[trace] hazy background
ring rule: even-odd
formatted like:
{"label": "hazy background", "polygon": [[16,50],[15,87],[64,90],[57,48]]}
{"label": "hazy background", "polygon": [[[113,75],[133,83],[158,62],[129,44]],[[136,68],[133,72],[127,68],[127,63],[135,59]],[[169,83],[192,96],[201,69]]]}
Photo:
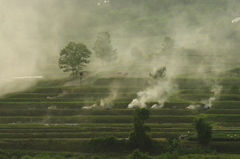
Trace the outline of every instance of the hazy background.
{"label": "hazy background", "polygon": [[[240,4],[239,0],[125,0],[15,0],[0,0],[0,68],[0,92],[20,90],[28,86],[31,82],[18,82],[11,77],[36,76],[42,76],[45,78],[58,78],[68,76],[70,73],[64,73],[58,67],[57,63],[60,50],[67,45],[70,41],[85,43],[91,51],[98,32],[103,31],[110,31],[113,47],[117,48],[119,58],[110,66],[117,71],[127,71],[131,70],[130,76],[148,76],[149,72],[159,67],[163,66],[167,67],[168,75],[173,76],[179,74],[191,72],[218,71],[226,70],[239,66],[239,60],[240,22],[236,22],[232,23],[232,20],[240,16],[239,10]],[[165,36],[168,36],[175,40],[175,45],[174,50],[169,53],[162,52],[162,44]],[[99,60],[95,58],[93,53],[92,60],[87,69],[96,71],[101,66]],[[131,55],[131,48],[135,46],[142,50],[143,57],[139,59]],[[153,54],[155,58],[150,58]]]}

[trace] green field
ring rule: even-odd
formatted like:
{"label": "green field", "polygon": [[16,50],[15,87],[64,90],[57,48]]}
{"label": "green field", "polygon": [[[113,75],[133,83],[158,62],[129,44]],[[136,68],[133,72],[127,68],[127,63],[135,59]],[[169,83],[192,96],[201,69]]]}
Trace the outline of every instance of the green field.
{"label": "green field", "polygon": [[[39,87],[24,92],[12,93],[6,95],[0,99],[0,146],[5,149],[46,150],[54,151],[59,150],[85,152],[84,143],[93,138],[100,137],[104,137],[108,135],[113,135],[121,140],[128,138],[130,133],[133,129],[133,125],[132,116],[134,109],[127,108],[129,103],[136,97],[138,92],[143,90],[148,87],[145,86],[146,78],[105,78],[95,81],[93,85],[71,86]],[[146,124],[150,126],[151,130],[150,136],[157,141],[162,141],[167,138],[173,138],[177,139],[181,135],[189,135],[189,141],[183,141],[186,143],[196,142],[196,132],[192,124],[195,117],[201,115],[213,125],[213,134],[211,146],[221,152],[226,152],[219,146],[232,142],[236,145],[240,140],[240,119],[239,114],[240,112],[239,91],[234,92],[223,85],[222,93],[214,102],[210,110],[204,110],[203,108],[194,110],[190,109],[186,109],[187,106],[201,102],[201,100],[206,100],[215,95],[208,84],[206,85],[200,80],[185,77],[185,78],[179,78],[175,80],[179,87],[177,93],[170,97],[162,109],[150,109],[151,105],[157,103],[157,101],[150,101],[145,104],[149,108],[150,116]],[[83,107],[90,106],[94,104],[100,104],[103,99],[110,99],[111,110],[107,110],[103,107],[98,106],[91,109],[82,109]],[[107,86],[106,83],[113,83],[117,81],[119,85],[117,87]],[[45,145],[50,142],[56,146],[56,149]],[[74,145],[78,144],[80,146],[73,146],[68,148],[64,147],[70,143]],[[223,79],[222,83],[228,83],[230,79]],[[232,149],[229,153],[237,153],[237,149]],[[126,86],[126,82],[131,82],[131,87]]]}

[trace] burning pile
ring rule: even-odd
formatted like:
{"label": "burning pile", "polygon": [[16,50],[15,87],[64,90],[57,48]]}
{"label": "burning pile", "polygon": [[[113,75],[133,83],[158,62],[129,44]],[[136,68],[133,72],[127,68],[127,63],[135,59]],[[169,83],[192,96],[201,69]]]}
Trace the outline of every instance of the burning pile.
{"label": "burning pile", "polygon": [[150,87],[143,91],[137,93],[137,98],[132,101],[128,106],[128,108],[133,108],[137,107],[144,108],[148,105],[145,104],[148,102],[157,101],[158,103],[159,104],[155,104],[150,108],[163,108],[164,106],[164,104],[177,88],[170,80],[162,80],[164,81],[159,81],[151,87]]}
{"label": "burning pile", "polygon": [[204,109],[210,109],[212,106],[213,105],[212,102],[219,99],[222,88],[222,86],[216,84],[212,86],[211,92],[215,93],[214,94],[212,98],[211,96],[208,100],[202,100],[201,103],[196,104],[192,104],[185,108],[190,109],[199,109],[202,105]]}
{"label": "burning pile", "polygon": [[100,104],[96,104],[96,103],[90,106],[85,106],[81,108],[84,109],[100,109],[104,108],[107,109],[111,109],[110,104],[109,103],[105,103],[105,101],[104,100],[100,100]]}
{"label": "burning pile", "polygon": [[110,103],[112,103],[113,100],[117,98],[118,92],[118,87],[114,86],[116,87],[112,87],[110,91],[110,95],[107,97],[103,99],[101,99],[99,104],[96,103],[90,106],[85,106],[81,108],[83,109],[103,109],[103,108],[107,110],[110,110],[112,107]]}

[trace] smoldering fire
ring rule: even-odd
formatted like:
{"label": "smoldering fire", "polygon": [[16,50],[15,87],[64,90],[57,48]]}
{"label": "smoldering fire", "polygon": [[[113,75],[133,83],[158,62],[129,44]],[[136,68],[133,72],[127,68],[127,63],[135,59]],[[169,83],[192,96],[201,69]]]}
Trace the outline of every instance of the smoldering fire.
{"label": "smoldering fire", "polygon": [[133,99],[131,103],[128,106],[128,108],[133,108],[138,107],[143,108],[147,107],[146,103],[149,102],[153,101],[157,101],[158,103],[159,104],[155,104],[150,108],[163,108],[164,104],[173,93],[177,90],[177,86],[169,79],[170,80],[165,80],[159,81],[155,84],[153,86],[149,87],[145,90],[137,93],[137,98]]}

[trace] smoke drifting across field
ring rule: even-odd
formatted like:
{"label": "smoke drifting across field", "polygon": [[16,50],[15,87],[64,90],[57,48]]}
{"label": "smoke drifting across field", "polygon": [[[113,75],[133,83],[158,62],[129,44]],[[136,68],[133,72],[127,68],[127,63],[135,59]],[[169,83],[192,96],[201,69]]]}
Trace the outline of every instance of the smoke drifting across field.
{"label": "smoke drifting across field", "polygon": [[163,108],[164,106],[164,104],[169,98],[177,89],[176,85],[169,80],[161,80],[163,81],[159,81],[146,89],[137,93],[137,98],[132,101],[128,106],[128,108],[133,108],[138,107],[143,108],[147,107],[146,103],[149,102],[158,102],[158,103],[151,106],[151,108],[157,109],[159,108]]}
{"label": "smoke drifting across field", "polygon": [[[177,75],[194,72],[194,73],[209,71],[217,72],[228,69],[225,66],[226,63],[240,62],[233,56],[228,53],[236,53],[240,36],[238,32],[239,28],[239,21],[232,23],[233,19],[240,16],[238,9],[240,5],[238,1],[221,0],[221,2],[211,1],[211,5],[206,1],[192,0],[186,1],[150,1],[121,1],[111,0],[107,3],[102,0],[50,0],[10,0],[0,0],[0,18],[1,22],[0,29],[0,57],[1,61],[0,66],[0,92],[15,91],[31,86],[32,82],[24,81],[13,82],[12,77],[31,76],[42,76],[42,68],[48,68],[45,64],[49,64],[49,58],[54,58],[56,63],[50,63],[57,66],[57,58],[59,55],[59,51],[71,41],[85,43],[91,50],[99,31],[109,31],[111,35],[113,47],[117,49],[119,57],[117,61],[109,65],[110,71],[114,71],[129,72],[129,76],[149,77],[149,73],[155,68],[166,66],[168,77],[170,80]],[[174,51],[164,52],[162,44],[165,36],[169,36],[175,40]],[[142,58],[138,58],[131,56],[130,49],[136,45],[142,52]],[[93,59],[88,67],[97,71],[101,71],[102,67],[93,55]]]}
{"label": "smoke drifting across field", "polygon": [[[67,36],[65,32],[67,31],[71,32],[71,26],[66,26],[69,22],[69,17],[73,16],[77,10],[71,11],[74,6],[74,1],[70,2],[59,0],[38,0],[34,1],[30,0],[20,0],[22,1],[14,0],[10,1],[6,0],[0,0],[0,18],[1,22],[0,29],[0,60],[1,58],[0,67],[0,90],[1,94],[5,92],[16,91],[22,90],[34,84],[36,80],[17,79],[12,77],[37,76],[52,76],[54,79],[54,75],[63,71],[57,69],[57,59],[60,49],[64,47],[66,41],[68,42],[73,41],[74,37],[70,37],[66,39]],[[52,73],[48,65],[53,66],[53,70]],[[82,22],[79,17],[79,23],[83,22],[84,18]]]}
{"label": "smoke drifting across field", "polygon": [[46,16],[42,14],[41,9],[47,8],[51,3],[48,5],[43,5],[38,1],[32,1],[28,0],[18,1],[15,0],[11,1],[4,0],[0,0],[0,18],[1,22],[0,31],[0,60],[1,58],[0,67],[0,89],[1,93],[12,91],[22,90],[30,86],[36,80],[30,79],[17,79],[12,77],[35,76],[39,75],[37,72],[38,68],[44,63],[44,59],[47,53],[51,52],[56,51],[55,47],[57,40],[55,29],[55,24],[51,25],[50,20]]}

